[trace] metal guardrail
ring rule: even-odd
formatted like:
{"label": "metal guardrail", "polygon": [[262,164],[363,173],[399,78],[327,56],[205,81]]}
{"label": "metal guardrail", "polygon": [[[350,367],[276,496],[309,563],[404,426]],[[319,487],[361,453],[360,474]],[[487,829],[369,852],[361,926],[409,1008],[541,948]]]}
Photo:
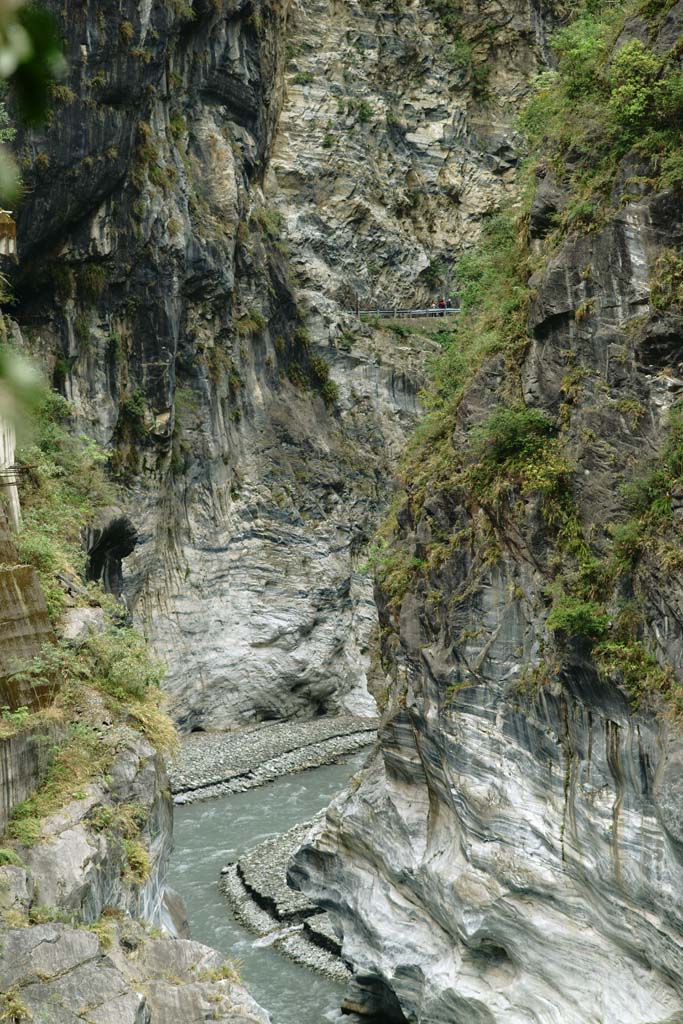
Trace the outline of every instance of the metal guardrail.
{"label": "metal guardrail", "polygon": [[383,319],[421,318],[430,317],[439,317],[456,314],[460,312],[460,308],[445,308],[433,307],[425,309],[367,309],[347,310],[347,312],[360,318],[367,317],[375,317]]}

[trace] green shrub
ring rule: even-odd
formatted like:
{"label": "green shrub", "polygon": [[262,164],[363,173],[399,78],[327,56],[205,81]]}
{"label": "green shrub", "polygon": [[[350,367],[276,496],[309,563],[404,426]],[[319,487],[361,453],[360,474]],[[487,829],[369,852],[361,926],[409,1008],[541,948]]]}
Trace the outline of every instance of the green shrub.
{"label": "green shrub", "polygon": [[17,987],[15,986],[0,994],[0,1022],[7,1022],[7,1024],[21,1024],[32,1020],[32,1015],[25,1003],[20,998]]}
{"label": "green shrub", "polygon": [[64,606],[64,592],[55,577],[56,572],[70,572],[83,569],[85,556],[81,544],[81,531],[95,516],[98,510],[113,501],[113,490],[104,473],[107,454],[88,438],[74,437],[69,430],[70,404],[56,393],[45,390],[34,413],[32,436],[17,450],[17,461],[22,470],[20,477],[20,497],[22,505],[22,522],[17,538],[20,560],[36,568],[45,592],[50,615],[55,620]]}
{"label": "green shrub", "polygon": [[675,713],[680,714],[683,710],[683,689],[676,681],[670,668],[660,666],[655,657],[640,641],[623,642],[607,641],[598,645],[594,652],[597,663],[603,674],[618,678],[637,707],[644,700],[650,700],[655,694],[665,698]]}
{"label": "green shrub", "polygon": [[120,610],[115,604],[107,613],[108,623],[103,633],[90,635],[77,643],[62,642],[44,647],[40,656],[33,659],[16,676],[17,682],[59,694],[59,700],[66,706],[89,688],[97,690],[115,716],[126,716],[160,750],[169,750],[175,745],[175,731],[169,719],[159,710],[161,681],[164,674],[164,664],[153,656],[143,636],[135,628],[116,625],[116,619]]}
{"label": "green shrub", "polygon": [[147,432],[145,420],[149,409],[146,397],[142,388],[139,387],[121,401],[119,408],[119,417],[118,424],[119,428],[129,428],[134,436],[139,439],[143,439]]}
{"label": "green shrub", "polygon": [[73,796],[74,791],[95,775],[103,772],[110,764],[112,753],[93,729],[79,724],[71,726],[66,742],[57,749],[48,770],[45,782],[33,796],[14,807],[7,831],[8,835],[25,846],[30,847],[40,840],[42,832],[42,820],[48,815],[58,809]]}
{"label": "green shrub", "polygon": [[314,80],[314,75],[309,71],[297,72],[293,77],[294,84],[305,86],[313,82]]}
{"label": "green shrub", "polygon": [[127,862],[127,866],[124,872],[124,878],[137,884],[144,884],[150,876],[150,861],[149,854],[146,848],[139,840],[133,839],[124,839],[124,846]]}
{"label": "green shrub", "polygon": [[94,264],[88,264],[79,271],[78,278],[79,290],[86,301],[92,302],[97,300],[101,295],[106,285],[106,272],[102,266]]}
{"label": "green shrub", "polygon": [[458,35],[444,53],[444,59],[446,64],[454,71],[464,72],[470,67],[472,58],[472,47],[462,36]]}
{"label": "green shrub", "polygon": [[556,33],[552,41],[553,48],[557,54],[560,77],[567,97],[571,99],[580,99],[591,93],[604,91],[605,85],[602,76],[603,66],[607,56],[610,24],[590,12],[579,17],[570,24]]}
{"label": "green shrub", "polygon": [[609,617],[601,606],[591,601],[586,601],[567,595],[563,595],[553,608],[547,620],[547,625],[551,630],[561,632],[570,637],[579,637],[594,642],[604,637],[608,629],[609,623]]}
{"label": "green shrub", "polygon": [[639,39],[631,40],[615,51],[614,44],[628,19],[638,13],[636,5],[598,5],[585,3],[573,20],[553,37],[552,46],[557,56],[557,72],[546,72],[539,76],[531,99],[520,119],[534,160],[563,177],[571,196],[566,213],[558,221],[559,236],[569,230],[585,230],[608,216],[615,196],[614,186],[621,157],[634,146],[659,169],[662,183],[683,183],[683,165],[680,155],[683,138],[683,77],[678,68],[676,46],[668,53],[658,54]]}
{"label": "green shrub", "polygon": [[267,325],[267,320],[259,310],[251,308],[248,311],[237,319],[234,324],[237,334],[243,336],[257,333],[264,330]]}
{"label": "green shrub", "polygon": [[21,859],[14,850],[6,848],[0,848],[0,866],[14,866],[23,867],[24,865]]}
{"label": "green shrub", "polygon": [[261,208],[255,216],[256,222],[260,224],[270,239],[275,241],[280,239],[283,231],[284,223],[283,215],[278,211],[274,209]]}
{"label": "green shrub", "polygon": [[522,406],[500,408],[493,413],[482,427],[475,431],[476,443],[483,458],[487,461],[501,465],[518,460],[525,460],[536,455],[540,450],[544,450],[548,439],[556,433],[556,429],[551,421],[540,411]]}
{"label": "green shrub", "polygon": [[339,391],[338,386],[335,381],[329,379],[320,386],[320,392],[326,405],[332,405],[337,402],[339,395]]}
{"label": "green shrub", "polygon": [[679,124],[683,111],[683,77],[680,73],[667,73],[666,62],[637,39],[625,44],[612,58],[607,68],[606,77],[609,88],[609,113],[622,147],[643,140],[650,131]]}
{"label": "green shrub", "polygon": [[653,308],[657,310],[674,309],[679,311],[683,310],[683,254],[671,248],[665,248],[660,252],[655,261],[652,269],[650,283],[650,301]]}

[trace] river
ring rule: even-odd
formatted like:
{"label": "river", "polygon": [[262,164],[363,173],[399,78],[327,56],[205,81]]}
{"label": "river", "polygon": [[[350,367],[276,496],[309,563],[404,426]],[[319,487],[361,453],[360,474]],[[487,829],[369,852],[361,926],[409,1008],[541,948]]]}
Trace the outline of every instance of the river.
{"label": "river", "polygon": [[329,803],[363,762],[367,754],[363,750],[347,761],[280,778],[269,784],[245,792],[176,807],[174,817],[174,848],[168,881],[185,899],[193,939],[204,943],[241,962],[240,975],[257,1002],[270,1012],[272,1024],[326,1024],[338,1018],[343,986],[290,961],[248,931],[235,920],[218,886],[221,868],[267,838],[283,833],[296,824],[309,819]]}

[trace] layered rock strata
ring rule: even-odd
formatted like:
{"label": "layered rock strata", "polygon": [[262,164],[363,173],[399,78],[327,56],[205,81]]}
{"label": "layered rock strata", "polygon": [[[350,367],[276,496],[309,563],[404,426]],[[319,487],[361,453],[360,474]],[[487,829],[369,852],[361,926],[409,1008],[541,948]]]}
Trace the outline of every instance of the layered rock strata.
{"label": "layered rock strata", "polygon": [[42,646],[55,639],[44,596],[35,568],[20,563],[10,522],[4,508],[0,504],[0,634],[2,641],[0,648],[0,706],[14,710],[20,707],[36,707],[44,695],[40,687],[32,687],[21,679],[20,669],[27,660],[39,655]]}
{"label": "layered rock strata", "polygon": [[367,688],[382,681],[376,664],[377,622],[368,577],[360,572],[379,513],[389,499],[392,468],[416,417],[424,357],[438,346],[416,335],[377,331],[341,315],[356,292],[366,301],[421,303],[449,286],[451,262],[510,186],[515,161],[511,111],[545,47],[542,19],[526,5],[463,7],[464,49],[424,4],[392,8],[320,3],[312,8],[281,2],[107,3],[97,8],[54,3],[70,62],[69,80],[56,88],[53,121],[44,133],[23,134],[21,149],[27,188],[19,220],[18,314],[33,352],[41,356],[56,385],[73,403],[78,427],[113,450],[111,467],[124,487],[124,508],[139,536],[136,551],[125,559],[125,582],[116,557],[103,568],[168,662],[173,715],[188,729],[336,712],[375,713]]}
{"label": "layered rock strata", "polygon": [[[624,567],[604,621],[637,611],[639,645],[622,638],[623,650],[655,652],[640,665],[640,705],[628,700],[626,671],[598,662],[590,637],[547,627],[551,600],[566,557],[538,493],[521,494],[511,479],[490,504],[459,484],[429,481],[422,501],[413,501],[409,483],[399,508],[395,544],[428,571],[416,571],[399,604],[379,588],[385,662],[393,681],[376,757],[359,784],[334,802],[319,836],[298,854],[289,877],[303,892],[330,913],[355,974],[347,1006],[395,1021],[504,1024],[670,1024],[683,1020],[683,866],[679,774],[683,747],[679,722],[654,698],[648,707],[646,675],[667,672],[680,681],[682,595],[677,572],[663,570],[662,551],[677,555],[678,492],[670,494],[671,529]],[[528,344],[518,364],[520,388],[527,407],[541,411],[554,424],[569,468],[569,492],[596,577],[611,555],[615,528],[629,519],[625,486],[660,465],[681,381],[680,311],[651,305],[651,285],[661,253],[680,252],[683,236],[679,195],[650,194],[645,177],[633,194],[636,168],[632,154],[623,161],[615,178],[614,214],[600,229],[567,238],[532,281]],[[510,363],[498,356],[486,361],[464,394],[449,438],[455,460],[500,403],[511,402]],[[532,245],[547,228],[548,216],[572,198],[550,181],[531,210]],[[444,558],[428,561],[435,539],[452,538]]]}

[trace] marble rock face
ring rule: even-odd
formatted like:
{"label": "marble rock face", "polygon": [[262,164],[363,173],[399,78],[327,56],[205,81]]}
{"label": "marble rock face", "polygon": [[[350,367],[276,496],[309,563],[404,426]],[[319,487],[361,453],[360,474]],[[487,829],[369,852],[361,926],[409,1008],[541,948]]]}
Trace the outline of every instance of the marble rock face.
{"label": "marble rock face", "polygon": [[269,1024],[269,1015],[256,1004],[227,968],[224,980],[218,977],[224,968],[223,956],[198,943],[183,940],[150,939],[139,926],[129,925],[112,927],[106,943],[97,934],[60,924],[48,924],[9,930],[4,936],[0,960],[0,1003],[14,1019],[44,1021],[56,1024],[186,1024],[190,1021],[209,1020],[224,1024]]}
{"label": "marble rock face", "polygon": [[[670,1024],[683,1021],[683,860],[680,771],[683,747],[680,725],[656,691],[629,701],[620,669],[604,664],[590,642],[547,627],[552,583],[567,563],[538,495],[518,495],[512,483],[496,510],[494,547],[478,529],[484,510],[458,485],[433,481],[420,505],[401,495],[393,545],[408,558],[425,561],[433,536],[464,537],[428,575],[417,573],[400,601],[378,589],[384,660],[392,681],[374,760],[356,783],[331,806],[325,827],[299,851],[290,870],[291,882],[332,916],[354,975],[347,1006],[413,1024]],[[614,528],[632,515],[624,485],[647,476],[667,439],[668,416],[682,385],[680,325],[648,305],[653,267],[663,248],[679,248],[683,235],[680,202],[672,193],[625,195],[601,230],[568,239],[532,281],[528,344],[519,366],[525,402],[556,422],[570,469],[567,487],[597,566],[610,555]],[[636,595],[642,644],[681,684],[683,592],[678,572],[665,571],[652,548],[624,576],[609,608],[615,618]],[[505,366],[497,357],[482,366],[458,407],[451,440],[456,453],[467,445],[467,433],[505,399]],[[564,200],[552,185],[541,200],[558,209]],[[632,158],[626,156],[617,181],[632,180]],[[539,208],[531,229],[542,234],[547,226]],[[581,380],[576,394],[567,399],[567,379]],[[680,555],[674,524],[666,541]],[[672,495],[672,524],[680,499]]]}
{"label": "marble rock face", "polygon": [[[66,40],[70,96],[46,130],[21,136],[28,189],[20,216],[19,310],[26,343],[74,405],[78,428],[114,450],[113,467],[124,487],[122,505],[92,538],[91,573],[124,598],[170,667],[166,682],[173,714],[185,728],[224,727],[260,719],[307,717],[337,711],[374,714],[372,692],[384,683],[377,666],[378,624],[365,563],[378,518],[390,501],[394,467],[416,420],[424,363],[439,344],[421,336],[363,325],[344,311],[359,305],[422,306],[451,286],[449,267],[513,184],[515,160],[514,107],[543,56],[547,26],[527,5],[464,4],[464,16],[476,37],[469,65],[453,63],[451,40],[428,6],[263,2],[256,15],[248,2],[178,4],[109,0],[96,9],[50,0]],[[486,65],[491,75],[487,102],[472,93],[473,67]],[[104,543],[120,519],[138,546]]]}
{"label": "marble rock face", "polygon": [[682,1021],[683,860],[680,843],[670,833],[680,825],[678,811],[667,802],[667,784],[655,781],[673,776],[680,757],[680,741],[667,743],[652,722],[632,720],[618,697],[600,712],[577,696],[554,693],[533,709],[514,708],[504,686],[468,687],[446,713],[438,715],[436,693],[424,693],[384,727],[380,748],[358,791],[340,796],[329,812],[326,828],[297,854],[289,879],[332,916],[356,977],[348,1005],[397,1014],[396,1019],[444,1024],[465,1021],[560,1024],[661,1024]]}

